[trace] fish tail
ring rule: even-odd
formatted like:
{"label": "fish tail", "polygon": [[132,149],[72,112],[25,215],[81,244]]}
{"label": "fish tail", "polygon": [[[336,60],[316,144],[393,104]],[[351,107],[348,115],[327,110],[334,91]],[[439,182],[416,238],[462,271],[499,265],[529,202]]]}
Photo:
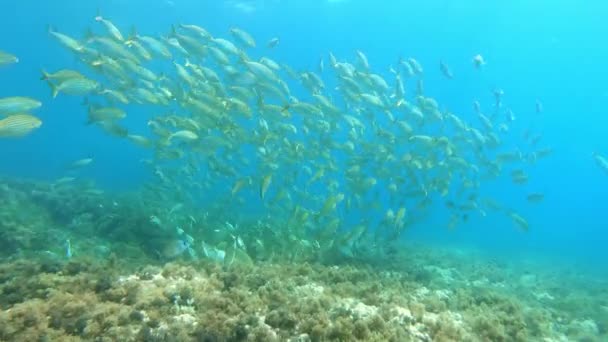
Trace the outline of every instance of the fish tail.
{"label": "fish tail", "polygon": [[[90,43],[91,42],[95,39],[95,35],[91,29],[90,28],[86,30],[84,36],[84,40],[86,43]],[[101,52],[99,55],[101,56]]]}
{"label": "fish tail", "polygon": [[127,38],[128,41],[135,40],[137,39],[138,35],[138,34],[137,30],[135,26],[132,26],[131,31],[128,37]]}
{"label": "fish tail", "polygon": [[41,69],[42,76],[41,76],[40,80],[48,80],[49,78],[49,74],[43,69]]}
{"label": "fish tail", "polygon": [[95,18],[94,16],[95,21],[96,21],[100,22],[104,20],[103,16],[101,14],[101,10],[98,8],[97,9]]}
{"label": "fish tail", "polygon": [[56,98],[59,92],[58,86],[53,83],[52,82],[47,80],[47,82],[50,88],[52,93],[52,97],[55,98]]}
{"label": "fish tail", "polygon": [[93,116],[92,115],[93,109],[91,105],[89,105],[87,116],[87,120],[85,121],[85,125],[90,125],[96,122]]}

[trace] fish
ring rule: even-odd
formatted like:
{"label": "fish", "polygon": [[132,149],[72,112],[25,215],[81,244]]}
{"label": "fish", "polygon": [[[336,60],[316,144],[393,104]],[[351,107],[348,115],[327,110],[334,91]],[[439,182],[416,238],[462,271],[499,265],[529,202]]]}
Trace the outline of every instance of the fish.
{"label": "fish", "polygon": [[526,198],[527,198],[527,201],[533,203],[538,203],[542,202],[544,198],[544,194],[536,192],[532,193],[529,193]]}
{"label": "fish", "polygon": [[14,55],[1,50],[0,51],[0,66],[3,66],[18,63],[19,61],[19,59]]}
{"label": "fish", "polygon": [[50,25],[48,28],[48,33],[56,39],[65,47],[73,51],[74,52],[81,52],[84,50],[85,46],[77,40],[65,34],[55,31]]}
{"label": "fish", "polygon": [[236,181],[233,186],[231,192],[231,196],[233,196],[233,197],[246,185],[251,185],[251,178],[247,177],[246,178],[242,178]]}
{"label": "fish", "polygon": [[247,47],[253,48],[257,47],[254,39],[250,34],[243,30],[235,27],[234,27],[229,30],[232,35],[238,42]]}
{"label": "fish", "polygon": [[603,156],[599,154],[594,152],[592,155],[597,165],[607,174],[608,174],[608,159],[607,159]]}
{"label": "fish", "polygon": [[108,89],[104,89],[100,91],[99,90],[99,95],[104,95],[106,99],[108,99],[111,103],[116,102],[114,101],[119,102],[123,104],[129,104],[130,102],[129,98],[123,93],[119,91]]}
{"label": "fish", "polygon": [[190,32],[188,33],[194,34],[206,40],[213,38],[211,34],[205,29],[197,25],[191,24],[179,24],[179,27],[184,30]]}
{"label": "fish", "polygon": [[477,69],[479,69],[486,64],[486,63],[482,55],[478,54],[472,58],[472,60],[473,66]]}
{"label": "fish", "polygon": [[423,74],[423,70],[422,66],[416,59],[412,58],[408,58],[406,61],[406,62],[411,68],[412,69],[414,74],[417,75],[421,75]]}
{"label": "fish", "polygon": [[95,160],[92,158],[82,158],[84,159],[80,159],[73,162],[69,165],[69,168],[72,169],[81,168],[89,165]]}
{"label": "fish", "polygon": [[56,82],[62,82],[69,79],[78,78],[84,78],[86,77],[79,72],[74,70],[65,69],[59,70],[53,73],[49,73],[42,69],[41,71],[42,75],[40,79],[43,80],[50,80]]}
{"label": "fish", "polygon": [[271,38],[267,43],[267,47],[269,48],[273,48],[279,45],[280,39],[276,37],[275,38]]}
{"label": "fish", "polygon": [[367,71],[367,70],[371,69],[370,68],[369,62],[367,57],[362,51],[358,50],[357,49],[356,54],[357,60],[361,68]]}
{"label": "fish", "polygon": [[[540,148],[536,122],[534,134],[522,139],[516,129],[526,126],[529,117],[519,116],[516,126],[503,91],[497,88],[489,98],[497,105],[487,111],[483,96],[463,115],[447,110],[449,106],[425,91],[423,81],[432,82],[433,78],[423,79],[423,66],[414,58],[399,58],[397,64],[378,68],[362,49],[343,57],[329,53],[327,57],[294,66],[259,53],[254,36],[233,26],[223,39],[194,24],[179,24],[168,28],[168,36],[139,34],[135,29],[127,38],[105,17],[89,24],[103,26],[103,35],[90,34],[82,40],[58,33],[52,35],[86,70],[59,69],[54,73],[42,72],[42,78],[54,86],[54,97],[60,92],[92,100],[83,109],[93,127],[140,147],[153,156],[144,161],[154,175],[146,188],[151,211],[157,203],[180,203],[180,210],[163,208],[153,212],[173,213],[163,220],[163,229],[179,228],[177,238],[159,243],[160,255],[179,256],[186,250],[194,254],[192,238],[181,238],[211,217],[209,213],[193,214],[191,202],[225,190],[225,194],[210,202],[210,210],[239,211],[251,198],[259,196],[264,207],[251,218],[260,227],[247,233],[236,227],[220,228],[212,243],[202,243],[205,257],[230,264],[256,246],[275,254],[264,234],[255,236],[268,225],[286,227],[276,236],[283,237],[292,258],[315,258],[334,253],[349,257],[377,249],[365,240],[372,218],[381,218],[374,246],[392,242],[406,227],[438,209],[447,211],[450,227],[467,221],[475,211],[485,217],[487,209],[506,214],[522,230],[529,226],[525,219],[504,206],[491,205],[477,198],[490,178],[527,184],[531,165],[552,151]],[[125,125],[138,113],[147,113],[145,130],[131,135]],[[441,77],[454,78],[448,65],[439,59]],[[272,38],[265,46],[266,52],[279,46],[279,38]],[[478,70],[486,62],[474,56],[473,64]],[[526,197],[533,204],[538,196],[528,193]],[[12,114],[32,112],[21,108]],[[151,217],[151,226],[162,222]],[[447,206],[436,206],[436,201],[445,202]],[[271,197],[267,190],[276,187]],[[283,217],[279,212],[293,212]]]}
{"label": "fish", "polygon": [[65,80],[60,83],[56,84],[50,81],[47,81],[52,93],[52,97],[56,98],[60,92],[64,94],[78,96],[83,96],[88,95],[98,90],[100,85],[97,81],[84,78],[71,78]]}
{"label": "fish", "polygon": [[511,176],[513,183],[520,184],[526,184],[528,181],[528,176],[525,172],[524,170],[519,169],[517,170],[512,171]]}
{"label": "fish", "polygon": [[35,99],[27,97],[15,96],[17,97],[12,97],[0,98],[0,115],[10,115],[14,114],[30,112],[41,107],[42,103]]}
{"label": "fish", "polygon": [[71,259],[73,255],[71,243],[69,238],[65,242],[66,258]]}
{"label": "fish", "polygon": [[150,139],[140,135],[128,134],[127,139],[131,141],[137,145],[141,147],[148,148],[150,148],[154,146],[153,142]]}
{"label": "fish", "polygon": [[440,70],[441,72],[445,77],[449,79],[453,79],[454,77],[452,72],[449,67],[444,61],[440,61]]}
{"label": "fish", "polygon": [[399,208],[395,216],[395,220],[394,218],[396,228],[399,228],[403,226],[403,221],[405,218],[406,212],[406,208],[404,207],[400,207],[402,208]]}
{"label": "fish", "polygon": [[0,137],[6,138],[7,137],[21,137],[26,135],[37,129],[42,125],[42,121],[36,117],[28,114],[14,114],[0,120]]}
{"label": "fish", "polygon": [[191,248],[190,244],[187,240],[183,239],[176,239],[168,242],[164,245],[162,250],[160,254],[161,257],[167,259],[173,259],[178,257],[182,255]]}
{"label": "fish", "polygon": [[133,36],[130,40],[135,40],[141,41],[150,49],[152,53],[163,58],[168,59],[172,59],[173,55],[164,43],[160,40],[152,37],[146,36],[140,36],[135,32]]}
{"label": "fish", "polygon": [[261,182],[260,187],[259,194],[261,199],[264,200],[265,196],[266,193],[272,181],[272,176],[273,175],[269,174],[265,176],[264,176]]}
{"label": "fish", "polygon": [[215,262],[223,263],[226,257],[226,253],[225,251],[212,246],[204,242],[201,243],[202,247],[204,256],[210,259]]}
{"label": "fish", "polygon": [[230,41],[222,38],[214,38],[213,37],[212,42],[214,42],[216,46],[226,53],[233,55],[238,55],[240,54],[240,50]]}
{"label": "fish", "polygon": [[543,106],[542,102],[539,101],[541,100],[536,100],[535,105],[535,110],[537,114],[539,114],[543,112]]}
{"label": "fish", "polygon": [[195,141],[199,139],[199,136],[195,133],[189,130],[181,130],[171,134],[168,138],[169,142],[170,142],[175,139],[177,139],[183,141],[190,142]]}
{"label": "fish", "polygon": [[125,128],[121,126],[114,121],[101,121],[94,123],[98,126],[101,127],[104,131],[110,135],[122,138],[124,138],[128,136],[128,129]]}
{"label": "fish", "polygon": [[326,216],[328,215],[335,210],[338,204],[344,200],[345,196],[344,194],[340,193],[339,194],[330,196],[326,199],[319,213],[320,216]]}
{"label": "fish", "polygon": [[122,119],[126,117],[125,111],[119,108],[111,107],[98,107],[90,106],[88,113],[88,119],[87,123],[89,124],[101,121],[118,120]]}
{"label": "fish", "polygon": [[116,40],[120,42],[122,42],[125,40],[119,29],[110,21],[104,18],[98,13],[98,15],[94,18],[96,22],[99,22],[103,24],[110,35]]}
{"label": "fish", "polygon": [[513,212],[509,214],[509,216],[516,225],[520,228],[525,231],[528,231],[529,229],[529,224],[527,220],[518,214],[514,212]]}

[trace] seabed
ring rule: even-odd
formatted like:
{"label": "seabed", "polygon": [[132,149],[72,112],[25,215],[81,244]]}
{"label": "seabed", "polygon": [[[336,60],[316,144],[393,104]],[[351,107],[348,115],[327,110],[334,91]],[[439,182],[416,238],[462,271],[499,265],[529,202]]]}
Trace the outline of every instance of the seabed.
{"label": "seabed", "polygon": [[158,251],[158,236],[142,233],[148,226],[149,216],[123,198],[78,186],[69,186],[60,191],[56,185],[24,180],[3,179],[0,189],[0,252],[3,260],[0,266],[0,341],[604,341],[608,340],[608,285],[605,280],[583,275],[573,269],[549,267],[541,263],[505,263],[481,257],[472,252],[444,249],[403,242],[392,250],[389,258],[381,260],[354,258],[317,259],[290,254],[234,253],[222,262],[186,253],[170,259]]}

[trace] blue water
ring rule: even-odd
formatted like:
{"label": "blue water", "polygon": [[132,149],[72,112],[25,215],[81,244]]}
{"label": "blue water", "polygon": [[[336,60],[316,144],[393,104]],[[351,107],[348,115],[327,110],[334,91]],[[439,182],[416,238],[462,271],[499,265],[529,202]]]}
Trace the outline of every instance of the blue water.
{"label": "blue water", "polygon": [[[37,113],[44,122],[42,128],[21,140],[0,140],[0,173],[46,180],[62,177],[66,165],[77,159],[94,156],[94,166],[82,171],[84,177],[95,179],[104,189],[133,190],[152,178],[140,161],[150,155],[126,141],[107,136],[97,128],[85,125],[86,109],[77,97],[60,96],[53,101],[47,85],[39,79],[41,69],[79,68],[74,57],[47,35],[48,23],[61,32],[81,37],[88,27],[95,26],[93,18],[98,10],[127,33],[133,25],[140,32],[151,35],[167,34],[172,24],[189,23],[201,25],[217,36],[228,37],[228,29],[235,25],[249,31],[261,46],[272,37],[280,37],[281,43],[272,53],[272,58],[300,69],[315,70],[320,57],[331,51],[340,59],[354,59],[355,50],[365,51],[373,69],[388,77],[388,66],[396,63],[399,56],[414,57],[423,64],[426,93],[463,117],[472,116],[472,101],[477,98],[485,108],[493,104],[492,88],[505,90],[505,102],[515,111],[520,129],[529,121],[543,134],[541,146],[551,146],[556,152],[529,169],[531,182],[523,188],[514,186],[506,177],[488,186],[493,195],[521,211],[530,221],[531,229],[527,234],[516,229],[508,218],[496,214],[484,219],[476,216],[450,233],[444,226],[445,210],[438,206],[423,224],[413,227],[404,235],[407,239],[469,247],[507,256],[539,256],[557,261],[570,261],[602,269],[608,257],[608,224],[606,217],[608,198],[608,176],[594,164],[591,152],[608,153],[605,106],[608,99],[608,49],[606,45],[608,4],[601,1],[514,1],[497,3],[485,1],[321,1],[196,1],[192,0],[108,1],[45,1],[24,0],[2,3],[0,14],[0,48],[18,55],[20,63],[0,70],[0,97],[22,95],[39,99],[45,104]],[[140,127],[155,114],[144,108],[130,111],[126,125]],[[529,191],[545,192],[545,202],[535,205],[525,203],[525,194]],[[479,52],[488,63],[482,72],[474,72],[470,59]],[[438,68],[440,58],[449,64],[456,77],[447,82]],[[537,116],[534,106],[537,99],[543,102],[544,112]]]}

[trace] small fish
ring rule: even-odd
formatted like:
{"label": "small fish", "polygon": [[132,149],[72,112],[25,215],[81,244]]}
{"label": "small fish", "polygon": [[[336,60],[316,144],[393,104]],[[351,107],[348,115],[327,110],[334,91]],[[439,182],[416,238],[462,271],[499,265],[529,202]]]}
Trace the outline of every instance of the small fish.
{"label": "small fish", "polygon": [[271,39],[270,39],[267,44],[268,49],[269,48],[273,48],[279,45],[280,39],[276,37]]}
{"label": "small fish", "polygon": [[322,55],[319,59],[318,65],[318,69],[319,73],[323,73],[324,71],[324,59]]}
{"label": "small fish", "polygon": [[514,170],[513,172],[512,170],[511,176],[513,183],[520,184],[526,184],[528,181],[528,175],[522,170]]}
{"label": "small fish", "polygon": [[150,50],[155,54],[161,57],[166,59],[170,59],[173,57],[171,53],[165,44],[161,41],[155,38],[146,36],[140,36],[135,34],[133,39],[136,39],[145,43]]}
{"label": "small fish", "polygon": [[161,220],[157,216],[153,215],[149,217],[149,222],[153,224],[158,226],[162,226],[162,224]]}
{"label": "small fish", "polygon": [[51,89],[53,98],[56,98],[60,92],[68,95],[83,96],[88,95],[93,92],[99,89],[99,82],[85,78],[71,78],[64,81],[58,84],[53,83],[48,81],[49,86]]}
{"label": "small fish", "polygon": [[96,124],[102,128],[105,132],[113,136],[119,137],[123,138],[128,136],[128,129],[125,128],[117,124],[116,122],[112,121],[100,121],[96,123]]}
{"label": "small fish", "polygon": [[66,35],[53,30],[53,28],[49,26],[48,29],[48,33],[58,40],[63,46],[75,52],[80,52],[84,50],[84,45],[75,39],[70,37]]}
{"label": "small fish", "polygon": [[423,69],[421,65],[416,59],[412,58],[408,58],[406,61],[406,63],[410,66],[413,71],[414,74],[417,75],[422,75],[423,73]]}
{"label": "small fish", "polygon": [[55,186],[64,184],[73,182],[76,178],[74,177],[63,177],[58,179],[52,184]]}
{"label": "small fish", "polygon": [[19,59],[15,56],[6,52],[0,50],[0,66],[1,66],[18,63],[19,61]]}
{"label": "small fish", "polygon": [[534,203],[538,203],[542,202],[544,198],[544,194],[540,193],[531,193],[527,195],[527,198],[528,202]]}
{"label": "small fish", "polygon": [[596,153],[593,153],[592,155],[597,164],[604,172],[608,174],[608,159]]}
{"label": "small fish", "polygon": [[20,137],[24,136],[28,134],[42,125],[42,121],[34,116],[27,114],[15,114],[0,120],[0,137]]}
{"label": "small fish", "polygon": [[272,176],[270,173],[263,178],[261,183],[260,186],[260,193],[259,191],[260,197],[263,201],[265,197],[265,195],[272,181]]}
{"label": "small fish", "polygon": [[163,258],[170,259],[177,258],[185,252],[190,248],[190,244],[187,240],[183,239],[178,239],[169,242],[164,246],[161,255]]}
{"label": "small fish", "polygon": [[102,23],[106,28],[112,37],[116,40],[121,42],[125,41],[123,36],[119,30],[112,22],[108,20],[103,18],[102,16],[98,14],[95,18],[95,21]]}
{"label": "small fish", "polygon": [[174,139],[176,139],[189,142],[197,140],[199,138],[197,134],[191,131],[187,130],[182,130],[171,134],[168,139],[169,143],[170,142]]}
{"label": "small fish", "polygon": [[508,122],[512,122],[516,120],[515,114],[514,113],[511,109],[507,109],[506,114],[506,118]]}
{"label": "small fish", "polygon": [[541,100],[536,100],[535,105],[535,110],[537,114],[539,114],[543,112],[543,106],[541,102],[539,101]]}
{"label": "small fish", "polygon": [[129,104],[129,100],[126,95],[119,91],[107,89],[102,90],[98,93],[101,95],[105,95],[106,99],[108,99],[111,103],[115,101],[117,101],[123,104]]}
{"label": "small fish", "polygon": [[449,67],[445,62],[441,61],[440,62],[440,70],[445,77],[449,79],[453,79],[454,77],[452,72]]}
{"label": "small fish", "polygon": [[496,108],[502,107],[501,106],[502,102],[502,98],[504,95],[504,91],[501,89],[497,88],[493,90],[493,94],[495,98],[495,104]]}
{"label": "small fish", "polygon": [[395,216],[395,226],[398,227],[402,226],[403,225],[403,221],[405,217],[406,212],[406,208],[405,207],[401,207],[397,212],[397,213]]}
{"label": "small fish", "polygon": [[128,136],[127,134],[127,139],[131,141],[137,145],[141,147],[147,148],[151,148],[153,146],[153,142],[149,139],[143,136],[131,134],[129,134]]}
{"label": "small fish", "polygon": [[87,123],[89,124],[102,121],[114,120],[118,120],[122,119],[126,117],[126,113],[122,109],[113,107],[108,107],[94,108],[93,106],[89,106],[88,119]]}
{"label": "small fish", "polygon": [[242,178],[236,181],[232,188],[231,193],[231,194],[233,197],[246,185],[250,185],[251,183],[251,178],[249,177],[245,177],[247,178]]}
{"label": "small fish", "polygon": [[479,69],[486,64],[483,57],[479,54],[478,54],[474,56],[472,60],[473,64],[476,69]]}
{"label": "small fish", "polygon": [[69,239],[67,239],[65,243],[66,253],[66,258],[70,259],[71,258],[73,254],[72,252],[71,243]]}
{"label": "small fish", "polygon": [[40,79],[43,80],[50,80],[61,83],[62,82],[68,79],[77,78],[84,78],[85,76],[80,73],[80,72],[72,70],[66,69],[60,70],[56,72],[52,73],[49,73],[44,70],[41,70],[42,75]]}
{"label": "small fish", "polygon": [[92,158],[82,158],[84,159],[80,159],[73,162],[69,165],[69,168],[72,169],[81,168],[89,165],[95,160]]}
{"label": "small fish", "polygon": [[191,24],[180,24],[179,27],[185,31],[187,31],[191,33],[199,36],[202,38],[207,40],[212,38],[212,35],[205,29],[199,26]]}
{"label": "small fish", "polygon": [[244,45],[251,48],[255,48],[256,46],[255,40],[253,38],[250,34],[241,29],[237,28],[232,28],[231,27],[230,32],[237,41],[243,45]]}
{"label": "small fish", "polygon": [[177,203],[170,209],[168,214],[169,216],[182,209],[184,205],[182,204],[184,203]]}
{"label": "small fish", "polygon": [[38,108],[43,104],[39,101],[31,98],[25,97],[8,97],[6,98],[0,98],[0,115],[9,115],[27,112],[29,112]]}
{"label": "small fish", "polygon": [[473,103],[473,106],[475,113],[480,114],[481,112],[481,106],[479,102],[480,101],[475,100]]}
{"label": "small fish", "polygon": [[510,213],[509,215],[513,222],[523,230],[526,231],[530,230],[529,229],[529,224],[526,219],[519,215],[519,214],[512,212],[514,213]]}
{"label": "small fish", "polygon": [[205,257],[209,258],[214,261],[217,262],[224,262],[226,254],[227,253],[223,250],[218,249],[203,242],[202,243],[202,247]]}
{"label": "small fish", "polygon": [[356,51],[357,61],[360,67],[367,71],[368,69],[369,71],[370,67],[367,56],[361,51],[359,50]]}

